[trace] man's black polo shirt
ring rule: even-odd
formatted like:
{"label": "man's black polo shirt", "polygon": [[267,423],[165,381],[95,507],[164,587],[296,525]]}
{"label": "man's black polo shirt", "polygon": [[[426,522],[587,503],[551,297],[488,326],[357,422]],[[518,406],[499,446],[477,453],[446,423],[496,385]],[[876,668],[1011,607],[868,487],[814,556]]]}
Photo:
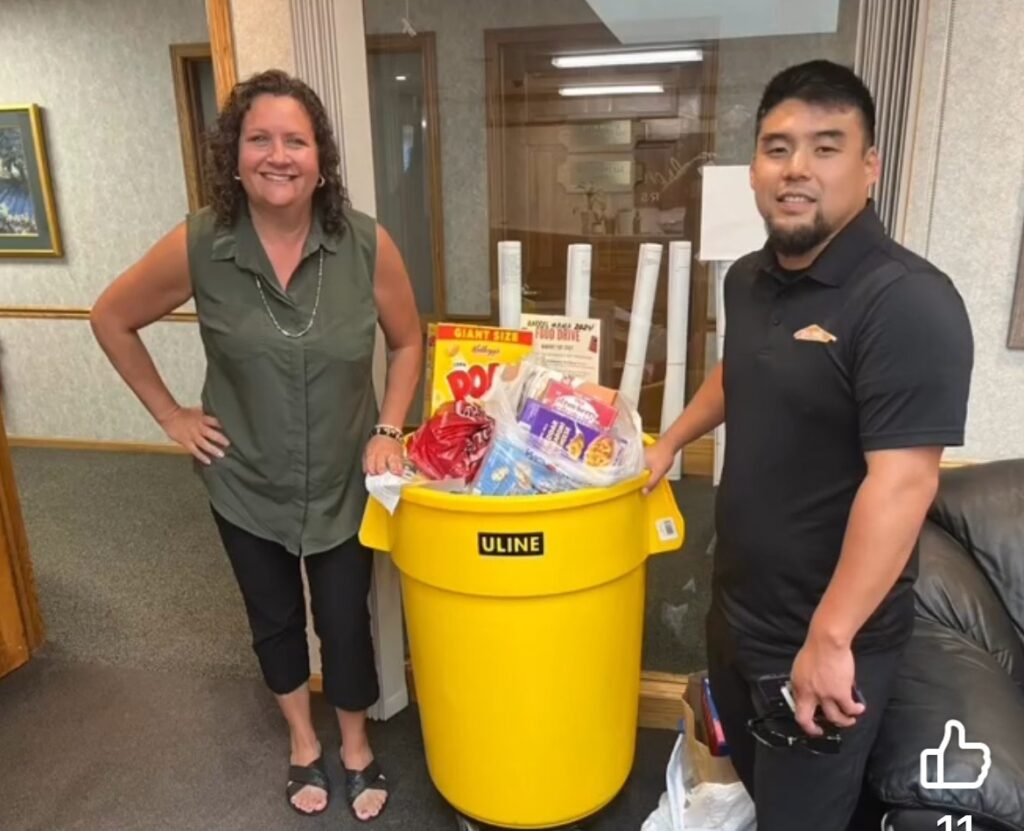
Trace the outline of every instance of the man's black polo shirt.
{"label": "man's black polo shirt", "polygon": [[[724,381],[727,439],[723,473],[716,506],[715,596],[729,622],[740,636],[787,653],[802,645],[812,616],[828,585],[838,561],[852,503],[866,472],[866,450],[962,444],[973,353],[971,330],[964,305],[952,282],[932,265],[889,239],[870,205],[842,229],[807,271],[798,275],[782,272],[769,245],[737,261],[727,274],[724,291],[727,326],[724,353]],[[862,650],[897,644],[910,635],[913,607],[911,588],[917,570],[916,551],[902,577],[856,638],[855,648]]]}

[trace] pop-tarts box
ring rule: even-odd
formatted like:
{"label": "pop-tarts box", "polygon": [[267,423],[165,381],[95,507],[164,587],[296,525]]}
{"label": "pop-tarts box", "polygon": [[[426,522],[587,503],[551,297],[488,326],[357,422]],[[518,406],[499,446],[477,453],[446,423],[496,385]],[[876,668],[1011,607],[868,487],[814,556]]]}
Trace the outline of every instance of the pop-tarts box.
{"label": "pop-tarts box", "polygon": [[473,494],[489,496],[505,496],[553,493],[577,489],[577,485],[545,463],[539,455],[506,438],[499,437],[495,441],[478,472],[473,488]]}
{"label": "pop-tarts box", "polygon": [[557,412],[534,399],[529,399],[524,406],[519,421],[529,429],[531,436],[558,448],[569,458],[595,468],[605,467],[615,463],[621,448],[619,442],[612,436],[593,427],[580,423],[563,413]]}

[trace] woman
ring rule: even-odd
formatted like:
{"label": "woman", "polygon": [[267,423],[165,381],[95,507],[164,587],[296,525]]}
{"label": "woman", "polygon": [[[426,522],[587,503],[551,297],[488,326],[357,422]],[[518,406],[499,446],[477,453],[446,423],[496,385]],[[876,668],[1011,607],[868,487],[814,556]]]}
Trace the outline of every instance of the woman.
{"label": "woman", "polygon": [[[401,472],[401,428],[417,385],[423,355],[419,320],[408,276],[394,243],[372,218],[348,208],[339,174],[339,154],[323,105],[309,86],[279,71],[267,71],[238,84],[231,94],[211,139],[211,204],[175,228],[101,294],[90,317],[96,337],[118,372],[169,436],[198,458],[216,523],[243,596],[261,669],[287,721],[292,744],[286,796],[295,811],[312,815],[326,810],[330,788],[322,752],[310,719],[308,648],[300,561],[305,562],[315,629],[321,641],[325,697],[337,708],[347,800],[354,815],[364,821],[376,817],[385,805],[388,787],[367,741],[366,710],[379,696],[367,607],[373,556],[355,538],[365,503],[363,473]],[[179,405],[165,386],[137,332],[192,298],[195,302],[208,366],[200,409]],[[375,328],[379,321],[392,354],[379,418],[371,380]]]}

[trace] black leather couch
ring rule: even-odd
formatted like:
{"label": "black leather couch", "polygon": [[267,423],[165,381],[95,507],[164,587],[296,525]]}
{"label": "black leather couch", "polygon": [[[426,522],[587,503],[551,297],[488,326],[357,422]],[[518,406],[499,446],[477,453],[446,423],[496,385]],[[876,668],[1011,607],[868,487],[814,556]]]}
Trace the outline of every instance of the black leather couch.
{"label": "black leather couch", "polygon": [[[945,828],[942,817],[952,816],[951,829],[965,829],[957,820],[970,814],[972,831],[1024,831],[1024,459],[944,470],[938,495],[920,537],[920,572],[916,587],[916,625],[868,772],[868,787],[888,810],[882,828],[894,831]],[[992,764],[980,788],[925,788],[922,782],[921,751],[938,747],[952,718],[963,723],[967,742],[988,745]],[[944,754],[945,782],[973,782],[980,776],[983,753],[950,745]],[[934,760],[928,760],[927,777],[933,782],[937,776]]]}

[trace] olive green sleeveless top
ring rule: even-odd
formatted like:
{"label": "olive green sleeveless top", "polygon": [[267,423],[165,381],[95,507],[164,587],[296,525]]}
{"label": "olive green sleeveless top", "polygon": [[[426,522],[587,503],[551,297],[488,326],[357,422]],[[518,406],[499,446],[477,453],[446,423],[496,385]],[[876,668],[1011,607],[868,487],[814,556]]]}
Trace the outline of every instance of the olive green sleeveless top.
{"label": "olive green sleeveless top", "polygon": [[[231,228],[215,228],[213,212],[205,208],[187,218],[189,267],[207,367],[202,397],[203,410],[219,420],[231,444],[223,458],[199,467],[214,509],[232,523],[257,536],[282,544],[289,552],[301,556],[326,551],[357,533],[366,499],[361,460],[368,435],[378,416],[371,373],[377,317],[373,288],[376,253],[376,223],[372,217],[347,209],[347,228],[341,237],[326,235],[316,214],[298,268],[283,291],[245,209]],[[280,332],[301,333],[317,307],[310,331],[301,337],[289,337]],[[317,278],[322,256],[322,281]]]}

